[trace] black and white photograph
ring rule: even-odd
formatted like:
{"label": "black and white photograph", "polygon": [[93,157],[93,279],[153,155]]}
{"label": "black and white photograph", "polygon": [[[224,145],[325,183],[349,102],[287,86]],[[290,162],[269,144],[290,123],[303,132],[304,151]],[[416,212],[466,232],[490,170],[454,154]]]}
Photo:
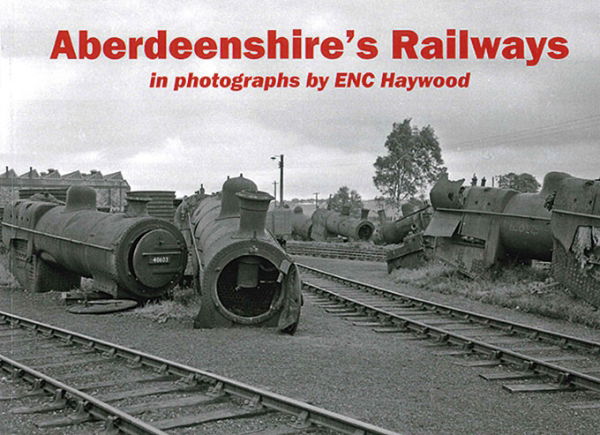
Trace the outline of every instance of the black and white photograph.
{"label": "black and white photograph", "polygon": [[600,3],[589,1],[383,1],[49,0],[1,0],[0,13],[0,434],[234,434],[238,435],[337,434],[597,434],[600,423],[600,55]]}

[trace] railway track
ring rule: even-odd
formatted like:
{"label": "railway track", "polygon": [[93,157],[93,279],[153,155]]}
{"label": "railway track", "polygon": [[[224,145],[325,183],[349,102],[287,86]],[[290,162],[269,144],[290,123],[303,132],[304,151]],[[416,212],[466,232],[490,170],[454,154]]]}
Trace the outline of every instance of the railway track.
{"label": "railway track", "polygon": [[286,244],[286,250],[289,254],[296,255],[302,255],[329,258],[336,258],[367,261],[385,261],[386,256],[384,248],[366,248],[347,246],[337,246],[334,244],[329,244],[332,246],[326,246],[322,243],[315,244],[310,242],[304,242],[288,241]]}
{"label": "railway track", "polygon": [[[31,385],[31,390],[0,398],[19,405],[11,411],[20,414],[36,414],[35,425],[45,431],[51,428],[78,425],[75,433],[96,431],[101,424],[105,433],[151,434],[178,433],[213,433],[233,434],[237,433],[266,435],[312,433],[373,434],[392,434],[397,433],[299,401],[217,375],[94,338],[0,311],[0,372]],[[43,403],[30,403],[34,398],[46,398]],[[57,415],[48,416],[51,411]]]}
{"label": "railway track", "polygon": [[[303,289],[309,292],[316,303],[321,305],[329,312],[352,320],[355,325],[368,326],[381,333],[410,333],[411,338],[431,339],[444,350],[436,354],[453,357],[456,364],[473,367],[485,367],[506,366],[500,371],[480,374],[485,379],[505,382],[503,387],[512,392],[534,392],[585,389],[596,393],[600,392],[600,343],[541,329],[432,302],[342,277],[307,266],[298,264],[302,273]],[[587,403],[573,404],[573,408],[600,408],[600,400]]]}

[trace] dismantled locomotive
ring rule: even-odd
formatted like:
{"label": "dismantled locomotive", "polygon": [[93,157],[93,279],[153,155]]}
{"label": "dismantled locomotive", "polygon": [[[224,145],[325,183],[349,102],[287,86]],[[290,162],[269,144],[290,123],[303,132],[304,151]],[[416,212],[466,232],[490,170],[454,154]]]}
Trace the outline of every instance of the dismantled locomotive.
{"label": "dismantled locomotive", "polygon": [[[386,244],[395,244],[402,243],[406,236],[412,233],[422,232],[427,226],[431,218],[432,211],[430,206],[425,203],[406,203],[402,205],[402,217],[392,222],[382,222],[379,229],[380,242]],[[383,214],[386,213],[382,210]]]}
{"label": "dismantled locomotive", "polygon": [[66,205],[62,206],[52,202],[31,200],[16,200],[4,209],[2,238],[9,251],[9,266],[12,273],[25,288],[38,292],[53,290],[65,291],[80,286],[81,276],[94,278],[93,289],[117,297],[124,297],[142,300],[159,297],[180,280],[185,268],[187,255],[184,239],[175,226],[161,219],[149,217],[146,212],[146,199],[128,198],[128,213],[113,214],[96,211],[96,190],[85,186],[71,186],[67,192]]}
{"label": "dismantled locomotive", "polygon": [[266,193],[258,191],[255,183],[241,176],[229,179],[223,185],[221,197],[215,196],[204,198],[192,204],[184,200],[176,213],[178,225],[181,229],[192,253],[193,273],[201,294],[201,309],[193,324],[198,328],[210,328],[222,326],[247,325],[276,326],[284,332],[294,333],[299,320],[301,303],[301,281],[295,264],[265,227],[268,206],[273,197]]}
{"label": "dismantled locomotive", "polygon": [[561,182],[554,193],[549,197],[547,203],[552,212],[551,225],[553,241],[552,264],[552,274],[554,278],[577,296],[596,306],[600,306],[600,181],[570,177],[566,177]]}
{"label": "dismantled locomotive", "polygon": [[520,193],[514,190],[475,186],[467,187],[462,186],[464,180],[450,181],[445,176],[437,182],[430,194],[432,205],[435,210],[432,220],[424,234],[435,237],[435,257],[452,264],[468,276],[478,276],[491,266],[504,260],[521,261],[539,260],[551,262],[552,277],[575,295],[596,306],[600,306],[600,181],[576,178],[562,172],[550,172],[545,177],[540,193]]}
{"label": "dismantled locomotive", "polygon": [[398,268],[415,268],[423,265],[430,254],[431,248],[431,237],[423,237],[423,232],[429,224],[431,218],[432,210],[430,206],[426,204],[415,204],[407,203],[402,206],[403,217],[393,222],[383,222],[379,228],[379,235],[381,243],[390,244],[401,244],[400,246],[388,248],[386,254],[386,261],[389,273]]}
{"label": "dismantled locomotive", "polygon": [[454,265],[465,274],[472,276],[480,275],[493,264],[506,260],[526,262],[535,259],[545,261],[551,261],[553,244],[550,223],[551,214],[545,206],[546,198],[557,189],[561,182],[570,175],[558,172],[550,172],[544,179],[542,190],[538,193],[523,193],[510,189],[474,186],[466,187],[462,185],[465,180],[449,181],[445,175],[435,184],[430,193],[431,203],[435,211],[431,221],[424,234],[436,237],[434,256]]}
{"label": "dismantled locomotive", "polygon": [[375,229],[374,224],[367,219],[369,209],[362,209],[361,214],[361,218],[357,219],[350,216],[350,208],[346,205],[341,213],[332,210],[322,209],[318,209],[313,213],[312,218],[311,239],[318,241],[325,241],[329,238],[333,237],[342,236],[352,240],[369,240],[373,234]]}

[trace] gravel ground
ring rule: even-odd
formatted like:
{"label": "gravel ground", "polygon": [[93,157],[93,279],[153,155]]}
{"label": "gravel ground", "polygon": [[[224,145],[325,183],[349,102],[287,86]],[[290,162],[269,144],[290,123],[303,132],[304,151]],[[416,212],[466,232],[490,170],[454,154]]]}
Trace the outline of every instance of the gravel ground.
{"label": "gravel ground", "polygon": [[405,294],[456,307],[506,319],[562,333],[576,336],[600,342],[600,330],[591,328],[587,326],[562,320],[554,319],[538,315],[484,303],[456,295],[448,295],[396,283],[392,280],[387,272],[387,265],[383,262],[369,262],[319,258],[308,256],[294,256],[299,263],[318,268],[349,278],[368,283]]}
{"label": "gravel ground", "polygon": [[[567,403],[589,400],[591,395],[584,392],[549,394],[511,394],[503,390],[500,383],[487,382],[478,377],[478,373],[499,371],[496,369],[466,368],[453,364],[451,357],[435,356],[428,342],[411,340],[402,334],[377,334],[369,328],[351,326],[348,321],[329,314],[306,298],[300,326],[295,336],[280,335],[272,329],[244,328],[205,330],[192,330],[192,319],[157,323],[125,313],[99,316],[84,316],[67,313],[56,295],[25,293],[21,291],[0,289],[0,309],[87,334],[229,377],[400,432],[423,433],[596,433],[600,422],[600,413],[596,410],[571,410]],[[428,294],[422,290],[398,288],[398,290],[466,308],[485,312],[573,334],[598,338],[598,331],[494,307],[454,297]],[[301,257],[301,262],[389,288],[396,286],[387,277],[385,264]],[[28,430],[30,417],[15,417],[7,413],[10,408],[23,403],[0,402],[0,433],[40,433]],[[0,382],[0,396],[13,387],[5,382]]]}

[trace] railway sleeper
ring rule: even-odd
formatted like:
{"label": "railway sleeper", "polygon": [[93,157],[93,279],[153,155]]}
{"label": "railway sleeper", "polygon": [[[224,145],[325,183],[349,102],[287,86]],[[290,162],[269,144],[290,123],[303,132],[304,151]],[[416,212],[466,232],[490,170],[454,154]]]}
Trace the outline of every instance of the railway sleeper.
{"label": "railway sleeper", "polygon": [[35,423],[36,426],[40,428],[49,428],[62,427],[79,424],[90,422],[96,419],[89,413],[87,411],[88,404],[84,401],[78,401],[76,407],[75,412],[64,416],[52,418],[47,420]]}
{"label": "railway sleeper", "polygon": [[526,372],[504,372],[492,373],[480,374],[479,376],[484,379],[490,381],[500,381],[517,380],[534,379],[538,379],[543,376],[539,374],[534,372]]}
{"label": "railway sleeper", "polygon": [[544,383],[542,384],[515,384],[503,385],[502,387],[506,390],[512,393],[522,393],[557,392],[574,391],[578,388],[572,384],[564,385],[556,383]]}

